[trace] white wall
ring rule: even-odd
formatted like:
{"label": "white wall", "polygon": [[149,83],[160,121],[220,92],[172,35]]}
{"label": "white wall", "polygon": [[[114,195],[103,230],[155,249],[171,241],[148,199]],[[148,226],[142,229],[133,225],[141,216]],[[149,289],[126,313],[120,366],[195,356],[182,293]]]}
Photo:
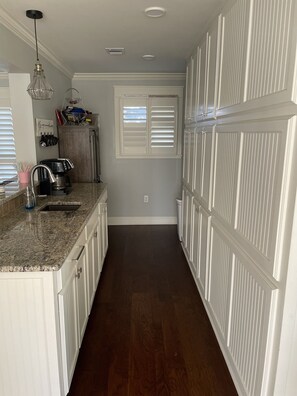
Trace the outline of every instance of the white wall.
{"label": "white wall", "polygon": [[[115,159],[115,130],[114,107],[114,85],[169,85],[184,86],[184,79],[168,80],[151,79],[138,81],[129,76],[124,79],[117,77],[100,75],[97,79],[93,77],[89,79],[85,76],[81,80],[79,76],[73,79],[73,87],[78,89],[83,99],[83,107],[95,113],[99,113],[101,122],[100,138],[101,152],[101,166],[102,180],[108,184],[108,199],[110,224],[176,223],[176,198],[181,196],[181,181],[182,159]],[[145,204],[143,200],[144,195],[149,195],[149,203]]]}

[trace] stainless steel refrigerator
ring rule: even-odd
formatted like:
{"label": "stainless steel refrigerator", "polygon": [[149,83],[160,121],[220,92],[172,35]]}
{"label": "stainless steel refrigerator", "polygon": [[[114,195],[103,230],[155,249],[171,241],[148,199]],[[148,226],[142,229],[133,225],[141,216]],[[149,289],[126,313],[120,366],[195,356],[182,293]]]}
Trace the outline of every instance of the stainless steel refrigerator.
{"label": "stainless steel refrigerator", "polygon": [[74,169],[71,170],[69,174],[72,182],[101,182],[100,156],[99,133],[99,127],[97,126],[66,125],[66,126],[58,126],[59,140],[59,155],[63,158],[68,158],[74,163]]}

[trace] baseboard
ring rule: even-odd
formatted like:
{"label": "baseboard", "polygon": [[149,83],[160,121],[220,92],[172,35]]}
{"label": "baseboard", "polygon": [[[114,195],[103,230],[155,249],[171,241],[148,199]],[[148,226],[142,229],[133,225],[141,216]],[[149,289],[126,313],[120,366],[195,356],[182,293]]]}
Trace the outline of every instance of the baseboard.
{"label": "baseboard", "polygon": [[108,225],[160,225],[177,224],[177,217],[109,217],[108,220]]}

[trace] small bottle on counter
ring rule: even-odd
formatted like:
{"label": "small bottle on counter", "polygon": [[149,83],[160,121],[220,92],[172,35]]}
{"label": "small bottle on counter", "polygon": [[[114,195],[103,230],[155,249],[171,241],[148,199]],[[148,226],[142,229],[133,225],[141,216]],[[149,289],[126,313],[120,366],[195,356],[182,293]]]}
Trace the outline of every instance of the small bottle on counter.
{"label": "small bottle on counter", "polygon": [[27,186],[26,188],[25,197],[25,208],[28,209],[33,209],[34,207],[34,200],[32,192],[31,187]]}

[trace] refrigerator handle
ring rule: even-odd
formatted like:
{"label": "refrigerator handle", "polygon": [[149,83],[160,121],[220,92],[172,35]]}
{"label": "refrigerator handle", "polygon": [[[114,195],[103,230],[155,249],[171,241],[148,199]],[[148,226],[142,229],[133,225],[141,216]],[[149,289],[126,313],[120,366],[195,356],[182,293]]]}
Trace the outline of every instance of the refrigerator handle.
{"label": "refrigerator handle", "polygon": [[95,134],[93,130],[91,130],[90,133],[89,137],[90,145],[90,150],[91,168],[91,178],[94,183],[96,180],[96,159],[95,144],[94,137]]}

